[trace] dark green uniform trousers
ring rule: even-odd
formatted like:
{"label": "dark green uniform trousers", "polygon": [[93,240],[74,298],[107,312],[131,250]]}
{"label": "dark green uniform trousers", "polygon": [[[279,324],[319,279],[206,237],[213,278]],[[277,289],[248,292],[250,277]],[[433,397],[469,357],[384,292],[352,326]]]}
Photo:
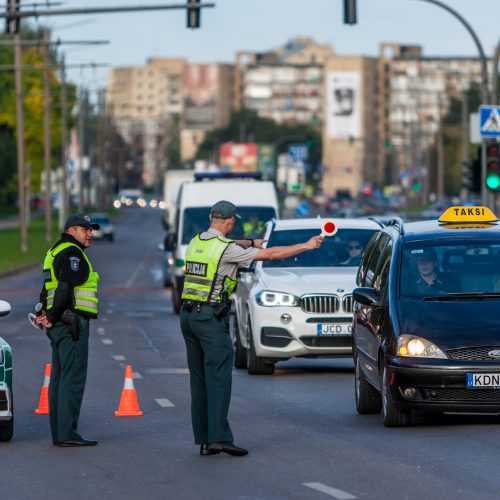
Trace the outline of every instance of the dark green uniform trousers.
{"label": "dark green uniform trousers", "polygon": [[87,375],[89,328],[89,320],[78,315],[79,320],[80,336],[78,341],[73,340],[67,326],[61,322],[57,322],[54,327],[46,332],[51,342],[52,352],[52,367],[49,388],[49,408],[52,439],[54,443],[76,439],[80,437],[77,431],[78,422]]}
{"label": "dark green uniform trousers", "polygon": [[190,313],[183,308],[180,316],[182,333],[186,342],[188,367],[190,372],[191,402],[191,413],[195,444],[222,442],[233,443],[233,436],[227,418],[231,394],[232,374],[232,368],[234,353],[227,323],[215,320],[213,307],[202,306],[199,312],[195,306]]}

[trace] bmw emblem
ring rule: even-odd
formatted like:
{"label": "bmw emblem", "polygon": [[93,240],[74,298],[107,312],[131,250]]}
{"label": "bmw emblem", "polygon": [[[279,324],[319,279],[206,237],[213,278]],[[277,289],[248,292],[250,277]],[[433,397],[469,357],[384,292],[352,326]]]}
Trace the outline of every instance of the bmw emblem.
{"label": "bmw emblem", "polygon": [[493,350],[489,352],[488,351],[488,356],[494,358],[500,358],[500,350]]}
{"label": "bmw emblem", "polygon": [[337,290],[338,293],[343,293],[344,291],[345,290],[340,288],[338,289]]}

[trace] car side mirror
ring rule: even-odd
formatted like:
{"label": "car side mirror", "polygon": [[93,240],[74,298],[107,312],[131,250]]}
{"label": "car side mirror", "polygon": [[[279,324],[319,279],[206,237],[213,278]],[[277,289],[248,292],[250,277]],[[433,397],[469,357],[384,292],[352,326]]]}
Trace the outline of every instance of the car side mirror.
{"label": "car side mirror", "polygon": [[0,317],[5,316],[9,314],[11,310],[11,307],[9,303],[5,301],[1,300],[0,301]]}
{"label": "car side mirror", "polygon": [[353,297],[354,301],[361,303],[360,304],[372,307],[381,307],[381,298],[378,292],[374,288],[366,287],[360,287],[353,290]]}
{"label": "car side mirror", "polygon": [[164,250],[168,251],[172,251],[175,250],[176,246],[177,238],[177,234],[173,232],[169,232],[166,236],[164,240]]}

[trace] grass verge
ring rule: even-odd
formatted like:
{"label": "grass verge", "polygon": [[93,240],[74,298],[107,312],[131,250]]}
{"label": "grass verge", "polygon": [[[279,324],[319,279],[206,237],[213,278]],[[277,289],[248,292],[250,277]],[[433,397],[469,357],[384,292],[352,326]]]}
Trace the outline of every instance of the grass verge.
{"label": "grass verge", "polygon": [[0,230],[0,274],[5,272],[24,267],[39,262],[41,268],[43,259],[47,250],[58,238],[60,234],[55,219],[53,225],[53,236],[50,243],[45,240],[45,223],[43,218],[32,219],[28,229],[28,251],[24,253],[20,251],[20,231],[19,227]]}

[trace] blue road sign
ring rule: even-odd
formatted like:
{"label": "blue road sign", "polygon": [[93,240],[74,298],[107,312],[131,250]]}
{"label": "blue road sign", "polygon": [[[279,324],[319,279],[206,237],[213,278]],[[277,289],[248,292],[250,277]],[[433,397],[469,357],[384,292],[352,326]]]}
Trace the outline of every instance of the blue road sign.
{"label": "blue road sign", "polygon": [[479,122],[480,126],[480,133],[481,137],[500,137],[500,106],[480,106],[480,118]]}

